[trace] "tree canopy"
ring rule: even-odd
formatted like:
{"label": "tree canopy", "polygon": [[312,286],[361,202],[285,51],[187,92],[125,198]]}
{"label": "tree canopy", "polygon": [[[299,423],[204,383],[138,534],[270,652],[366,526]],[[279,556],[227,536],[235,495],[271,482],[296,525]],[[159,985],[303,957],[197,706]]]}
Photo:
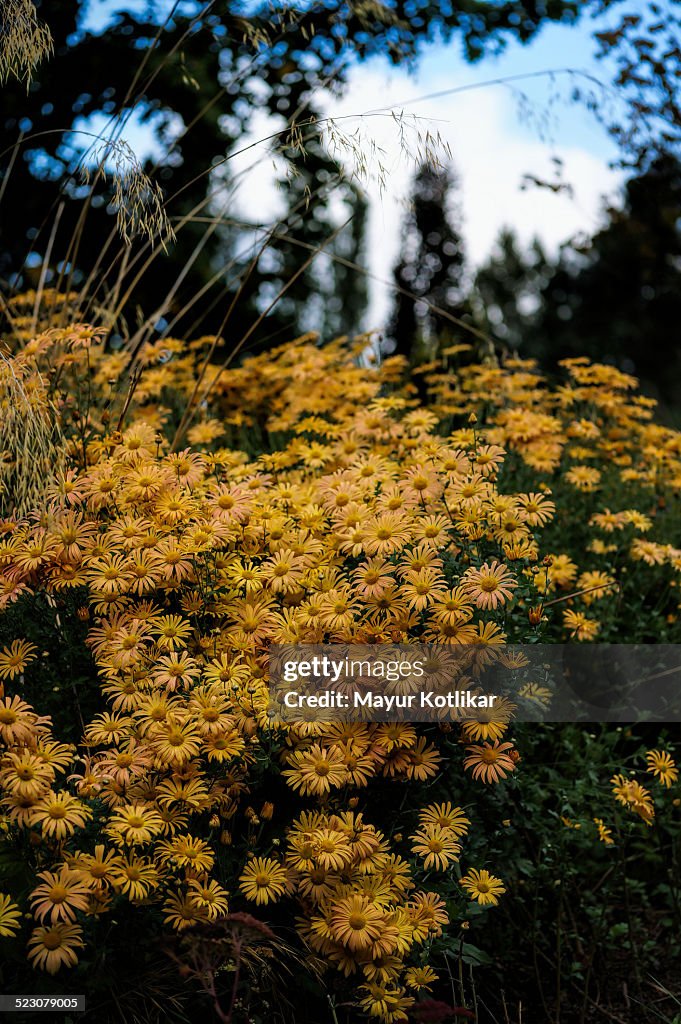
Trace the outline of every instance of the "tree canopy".
{"label": "tree canopy", "polygon": [[[84,0],[57,0],[35,4],[53,38],[53,54],[33,68],[30,83],[10,74],[0,97],[0,117],[6,141],[1,164],[3,203],[0,276],[9,290],[38,283],[88,290],[91,304],[112,311],[112,327],[129,334],[147,316],[181,330],[212,331],[223,329],[226,311],[231,309],[229,334],[238,334],[287,287],[288,300],[275,301],[267,320],[270,335],[301,321],[301,292],[310,268],[290,282],[291,265],[299,267],[320,244],[354,262],[361,250],[360,221],[335,236],[330,197],[338,192],[350,211],[359,202],[358,189],[326,147],[315,122],[320,89],[341,90],[352,62],[383,53],[396,63],[415,60],[423,46],[436,36],[459,37],[466,59],[475,60],[502,47],[508,37],[528,41],[547,21],[574,20],[585,5],[559,0],[532,3],[468,1],[454,4],[424,0],[402,0],[388,5],[370,0],[349,3],[336,0],[277,8],[228,2],[147,3],[142,10],[114,12],[104,31],[83,29]],[[237,223],[229,199],[233,186],[230,159],[261,112],[274,115],[280,132],[272,142],[287,159],[287,210],[274,232],[262,227],[257,236],[263,255],[243,244],[254,237],[252,225]],[[121,246],[113,228],[112,212],[149,200],[149,182],[143,181],[136,196],[117,193],[112,165],[126,165],[119,141],[133,117],[152,129],[162,153],[157,161],[145,160],[142,169],[160,187],[177,239],[166,253],[152,253],[150,240],[141,234],[131,250]],[[89,186],[83,179],[83,166],[96,167]],[[350,328],[346,316],[328,327]]]}

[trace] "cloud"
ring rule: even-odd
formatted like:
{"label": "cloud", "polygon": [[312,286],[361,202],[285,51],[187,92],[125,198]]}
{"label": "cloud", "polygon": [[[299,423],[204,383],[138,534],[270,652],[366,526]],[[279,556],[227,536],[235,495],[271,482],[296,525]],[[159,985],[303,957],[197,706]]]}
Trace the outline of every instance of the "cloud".
{"label": "cloud", "polygon": [[[376,64],[355,67],[350,74],[349,87],[342,99],[327,103],[326,110],[346,132],[357,131],[365,149],[370,141],[382,152],[380,160],[389,171],[381,188],[375,178],[366,185],[371,200],[366,261],[372,274],[388,280],[399,251],[401,223],[418,148],[417,133],[429,129],[450,146],[461,189],[459,200],[463,218],[463,231],[470,263],[477,266],[490,252],[502,226],[512,226],[525,244],[537,235],[551,252],[576,233],[592,233],[601,223],[604,196],[612,197],[621,182],[621,173],[609,169],[603,158],[576,144],[561,145],[559,123],[553,142],[547,143],[520,118],[513,96],[503,88],[491,87],[405,106],[406,125],[417,113],[419,119],[404,134],[410,156],[401,151],[399,127],[390,115],[373,115],[362,120],[352,115],[405,102],[430,93],[454,87],[467,80],[454,74],[409,76],[403,71],[390,72]],[[390,287],[373,282],[367,327],[382,327],[390,306]],[[524,192],[520,186],[526,173],[552,182],[556,175],[552,157],[563,160],[562,180],[572,186],[574,196],[529,186]],[[587,144],[592,127],[584,131]],[[376,173],[378,160],[372,161]]]}

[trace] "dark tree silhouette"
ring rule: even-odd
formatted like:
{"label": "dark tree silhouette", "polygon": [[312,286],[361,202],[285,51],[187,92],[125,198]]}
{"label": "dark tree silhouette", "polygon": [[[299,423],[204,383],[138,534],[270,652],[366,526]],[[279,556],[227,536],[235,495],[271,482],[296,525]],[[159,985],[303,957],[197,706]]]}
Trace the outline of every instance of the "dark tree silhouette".
{"label": "dark tree silhouette", "polygon": [[510,231],[503,232],[489,261],[478,271],[471,300],[481,325],[501,346],[536,359],[547,369],[555,369],[560,359],[581,356],[610,363],[640,378],[646,391],[661,400],[671,415],[681,402],[681,165],[673,154],[659,154],[642,173],[634,174],[626,183],[621,204],[606,209],[606,223],[592,238],[566,243],[556,258],[550,259],[537,242],[525,252]]}
{"label": "dark tree silhouette", "polygon": [[456,336],[465,341],[465,328],[459,327],[439,311],[461,320],[469,316],[469,308],[464,297],[464,250],[459,224],[459,211],[453,207],[453,194],[456,183],[452,171],[446,168],[423,165],[415,176],[409,210],[402,229],[401,257],[394,270],[394,282],[401,291],[396,291],[391,318],[386,332],[397,353],[407,356],[414,363],[431,357],[437,350]]}
{"label": "dark tree silhouette", "polygon": [[623,206],[608,211],[609,221],[586,245],[566,248],[542,295],[542,308],[527,351],[550,354],[551,361],[580,354],[615,363],[619,368],[640,377],[646,388],[671,406],[681,400],[681,164],[674,156],[665,155],[657,157],[646,171],[626,183]]}

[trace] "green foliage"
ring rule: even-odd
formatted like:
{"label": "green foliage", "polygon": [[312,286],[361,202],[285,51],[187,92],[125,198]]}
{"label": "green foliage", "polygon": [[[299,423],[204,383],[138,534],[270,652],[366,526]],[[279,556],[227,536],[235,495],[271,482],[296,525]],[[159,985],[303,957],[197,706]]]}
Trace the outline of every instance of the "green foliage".
{"label": "green foliage", "polygon": [[[487,828],[471,830],[473,835],[486,834],[486,849],[477,856],[504,866],[503,879],[513,899],[471,921],[465,937],[491,954],[494,963],[478,973],[476,983],[486,1002],[490,991],[500,993],[494,1010],[501,1015],[504,999],[515,1022],[519,1005],[538,1005],[537,1019],[570,1022],[610,1020],[672,1021],[678,1009],[678,979],[675,967],[681,955],[681,803],[674,793],[651,781],[656,813],[651,827],[615,803],[608,780],[617,773],[645,775],[645,749],[657,745],[672,750],[678,731],[675,726],[661,732],[658,726],[563,725],[516,725],[513,736],[524,755],[519,774],[506,785],[489,789],[476,808]],[[612,832],[610,843],[601,842],[595,817]]]}

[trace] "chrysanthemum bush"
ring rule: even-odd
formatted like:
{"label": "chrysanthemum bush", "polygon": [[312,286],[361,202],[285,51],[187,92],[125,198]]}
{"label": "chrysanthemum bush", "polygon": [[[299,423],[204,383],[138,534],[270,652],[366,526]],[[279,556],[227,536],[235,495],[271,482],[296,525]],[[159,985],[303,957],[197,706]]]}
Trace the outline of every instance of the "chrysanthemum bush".
{"label": "chrysanthemum bush", "polygon": [[[528,363],[479,364],[459,345],[423,373],[430,402],[419,403],[398,358],[366,366],[367,343],[318,345],[308,337],[226,369],[205,360],[213,340],[159,342],[141,352],[131,374],[128,353],[106,351],[96,330],[77,324],[30,337],[19,316],[2,367],[39,389],[63,442],[63,466],[42,480],[42,496],[32,509],[6,492],[0,556],[2,862],[7,883],[0,904],[0,930],[14,974],[46,992],[73,975],[101,992],[96,979],[144,972],[167,980],[157,961],[178,962],[221,1020],[260,1020],[263,974],[275,975],[277,941],[299,950],[312,986],[326,994],[333,1015],[362,1014],[387,1022],[417,1018],[449,957],[471,966],[484,958],[467,933],[471,924],[508,898],[504,861],[497,862],[479,808],[489,788],[522,787],[520,757],[507,720],[431,725],[308,722],[274,727],[268,714],[267,651],[274,642],[469,644],[580,640],[678,640],[680,434],[655,424],[632,379],[608,367],[569,361],[562,384],[550,387]],[[617,799],[651,829],[655,811],[647,790],[613,761],[610,772]],[[596,843],[609,844],[615,807],[605,772],[600,803],[591,809]],[[665,788],[677,783],[671,747],[651,745],[648,764]],[[463,1004],[470,996],[460,971],[446,998]]]}

